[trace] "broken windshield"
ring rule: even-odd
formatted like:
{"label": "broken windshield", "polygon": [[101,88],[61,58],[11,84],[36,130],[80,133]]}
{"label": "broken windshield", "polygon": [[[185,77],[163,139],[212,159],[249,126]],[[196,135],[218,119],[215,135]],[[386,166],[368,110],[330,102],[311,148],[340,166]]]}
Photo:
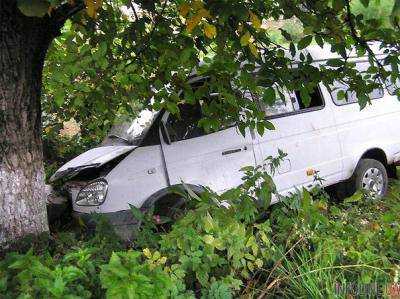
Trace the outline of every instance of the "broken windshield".
{"label": "broken windshield", "polygon": [[158,112],[151,110],[145,109],[140,112],[137,118],[129,121],[119,122],[113,125],[103,142],[102,145],[130,144],[139,146],[141,142],[146,135]]}

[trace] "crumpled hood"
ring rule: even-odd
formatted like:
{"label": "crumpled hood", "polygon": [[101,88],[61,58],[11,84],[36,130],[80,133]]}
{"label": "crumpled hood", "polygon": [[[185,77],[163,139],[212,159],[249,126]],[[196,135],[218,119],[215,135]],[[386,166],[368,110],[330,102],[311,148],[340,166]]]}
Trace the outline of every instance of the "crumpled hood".
{"label": "crumpled hood", "polygon": [[52,182],[63,177],[67,177],[77,173],[81,170],[87,168],[95,168],[99,167],[112,160],[126,153],[131,151],[138,146],[128,146],[120,145],[118,146],[105,146],[94,148],[83,153],[65,164],[60,168],[57,171],[50,179],[51,183]]}

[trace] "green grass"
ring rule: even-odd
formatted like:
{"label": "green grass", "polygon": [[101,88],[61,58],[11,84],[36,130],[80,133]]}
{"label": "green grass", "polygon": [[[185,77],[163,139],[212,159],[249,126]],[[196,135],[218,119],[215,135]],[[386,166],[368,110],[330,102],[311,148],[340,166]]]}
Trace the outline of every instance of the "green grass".
{"label": "green grass", "polygon": [[[350,290],[338,295],[336,286],[352,285],[358,287],[362,298],[369,294],[373,299],[376,295],[372,294],[375,283],[381,295],[387,286],[397,281],[400,269],[400,181],[392,181],[388,196],[380,200],[374,200],[362,198],[356,202],[325,205],[324,200],[314,202],[311,206],[318,207],[324,216],[324,220],[315,222],[307,221],[300,215],[297,219],[295,215],[289,222],[295,229],[289,234],[282,234],[287,237],[286,244],[280,252],[281,258],[278,262],[273,274],[269,274],[268,279],[258,293],[269,288],[267,293],[269,297],[306,298],[345,298],[349,295],[358,295]],[[283,229],[288,229],[289,225],[285,225],[281,228],[275,228],[278,232]],[[282,244],[283,240],[278,241]]]}
{"label": "green grass", "polygon": [[[325,192],[317,188],[309,192],[304,190],[265,211],[263,207],[255,204],[248,192],[255,182],[250,176],[244,187],[221,196],[209,194],[196,204],[197,208],[177,222],[168,233],[156,233],[152,215],[145,216],[148,222],[142,230],[146,237],[128,244],[118,241],[110,228],[102,223],[94,236],[87,236],[84,231],[59,231],[54,233],[47,248],[35,248],[27,253],[12,253],[0,262],[0,298],[14,298],[20,296],[26,298],[42,297],[57,298],[74,297],[97,298],[105,295],[138,298],[168,297],[177,298],[229,298],[241,296],[248,298],[323,298],[373,298],[377,295],[372,293],[375,283],[381,295],[385,293],[385,287],[399,280],[400,262],[400,181],[391,181],[389,195],[381,200],[373,200],[358,195],[341,203],[331,203]],[[231,200],[232,208],[228,211],[215,205],[216,200]],[[347,289],[339,294],[336,287],[346,285]],[[348,287],[370,293],[358,294]],[[144,287],[137,286],[140,280]]]}

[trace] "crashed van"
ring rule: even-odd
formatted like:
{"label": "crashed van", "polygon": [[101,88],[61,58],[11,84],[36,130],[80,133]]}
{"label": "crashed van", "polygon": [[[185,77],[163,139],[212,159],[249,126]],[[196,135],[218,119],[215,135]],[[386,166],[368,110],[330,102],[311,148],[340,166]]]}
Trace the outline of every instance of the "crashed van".
{"label": "crashed van", "polygon": [[[361,111],[354,94],[349,93],[347,101],[339,99],[338,94],[340,90],[348,92],[345,86],[338,83],[329,89],[321,83],[311,94],[311,103],[306,107],[303,103],[300,92],[289,92],[272,106],[260,105],[266,119],[273,123],[275,130],[269,131],[261,136],[255,131],[248,129],[245,135],[241,134],[235,124],[216,132],[206,133],[195,125],[202,117],[201,103],[180,105],[180,119],[166,111],[154,112],[145,110],[119,134],[110,135],[111,144],[91,149],[62,166],[50,180],[68,179],[66,185],[75,215],[87,219],[93,213],[103,214],[112,224],[122,228],[137,223],[130,211],[130,204],[141,209],[159,204],[176,205],[171,186],[180,186],[183,182],[195,192],[201,192],[205,186],[218,193],[241,184],[241,167],[252,165],[263,165],[267,156],[276,156],[279,149],[287,154],[272,177],[280,195],[287,195],[299,188],[312,185],[317,171],[324,186],[338,186],[353,190],[361,188],[371,192],[377,196],[383,196],[387,191],[389,177],[395,174],[395,166],[400,160],[400,103],[396,95],[400,83],[381,82],[381,86],[370,94],[371,104]],[[326,60],[335,57],[331,52],[311,46],[307,51],[313,58],[315,65],[325,64]],[[369,68],[368,57],[350,57],[361,73]]]}

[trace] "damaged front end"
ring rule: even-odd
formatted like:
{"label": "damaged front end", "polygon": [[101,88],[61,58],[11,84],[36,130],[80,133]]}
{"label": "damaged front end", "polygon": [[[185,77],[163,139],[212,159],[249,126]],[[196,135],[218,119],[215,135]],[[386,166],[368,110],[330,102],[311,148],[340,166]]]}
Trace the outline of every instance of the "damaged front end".
{"label": "damaged front end", "polygon": [[74,211],[91,212],[98,212],[97,208],[105,201],[107,193],[108,184],[104,177],[124,158],[137,147],[135,146],[116,145],[118,146],[105,146],[92,149],[78,156],[61,167],[50,179],[51,183],[62,178],[66,182],[64,186],[70,197]]}
{"label": "damaged front end", "polygon": [[[89,170],[89,174],[94,171],[96,172],[102,171],[102,167],[118,158],[124,157],[138,146],[128,146],[122,145],[116,146],[112,146],[104,146],[95,148],[87,151],[68,162],[55,172],[53,176],[50,179],[51,183],[55,181],[62,178],[66,179],[70,179],[83,172],[86,170]],[[118,163],[121,159],[118,159]]]}
{"label": "damaged front end", "polygon": [[105,213],[101,211],[101,206],[107,198],[108,183],[105,178],[109,172],[127,156],[131,152],[137,147],[131,146],[113,145],[115,146],[105,146],[92,149],[84,153],[62,166],[50,179],[51,183],[62,178],[65,182],[63,188],[66,192],[71,203],[74,218],[80,218],[90,228],[94,227],[95,223],[93,217],[93,213],[101,213],[109,220],[112,225],[117,225],[128,222],[124,218],[132,215],[111,215],[112,213]]}

